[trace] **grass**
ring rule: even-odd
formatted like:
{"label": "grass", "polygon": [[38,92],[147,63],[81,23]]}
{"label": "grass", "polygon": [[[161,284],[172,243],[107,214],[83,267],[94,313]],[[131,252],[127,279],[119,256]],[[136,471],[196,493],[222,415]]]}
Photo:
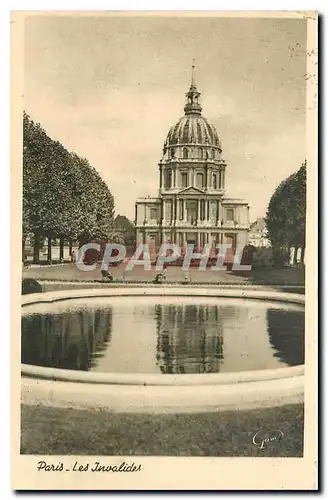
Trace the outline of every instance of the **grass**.
{"label": "grass", "polygon": [[[218,283],[241,284],[280,285],[299,285],[304,286],[305,279],[304,274],[304,268],[262,269],[253,269],[246,275],[242,273],[225,271],[212,271],[208,268],[205,272],[201,271],[197,268],[191,268],[189,274],[192,283]],[[76,265],[72,264],[65,264],[60,266],[33,268],[25,268],[23,271],[23,278],[32,278],[40,280],[79,281],[79,282],[90,281],[101,281],[100,264],[95,270],[83,271],[78,269]],[[110,268],[114,278],[120,280],[124,277],[125,281],[138,282],[152,282],[158,272],[153,267],[151,271],[146,271],[140,266],[134,267],[131,271],[125,272],[125,264]],[[167,282],[184,282],[184,272],[180,267],[170,266],[167,270]]]}
{"label": "grass", "polygon": [[[245,411],[233,411],[199,414],[160,415],[140,414],[119,414],[101,410],[58,409],[50,407],[21,405],[21,454],[71,455],[176,456],[264,457],[303,457],[303,405],[287,405],[283,407]],[[260,430],[275,430],[283,431],[284,436],[281,441],[271,443],[263,450],[252,443],[253,435]]]}
{"label": "grass", "polygon": [[242,276],[247,279],[250,283],[254,284],[258,284],[283,285],[298,285],[304,286],[305,282],[305,267],[287,267],[285,268],[277,268],[259,269],[253,268],[245,277],[245,273],[231,272],[235,276]]}

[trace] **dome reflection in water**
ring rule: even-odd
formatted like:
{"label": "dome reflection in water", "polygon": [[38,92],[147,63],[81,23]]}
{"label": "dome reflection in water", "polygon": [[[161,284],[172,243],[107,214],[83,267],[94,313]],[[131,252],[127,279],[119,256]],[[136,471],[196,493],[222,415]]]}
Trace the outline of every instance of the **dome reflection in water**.
{"label": "dome reflection in water", "polygon": [[300,306],[241,299],[132,297],[112,297],[114,298],[79,299],[72,305],[71,301],[25,307],[22,322],[22,362],[27,364],[76,370],[119,373],[156,373],[169,374],[232,372],[275,368],[304,364],[304,309]]}

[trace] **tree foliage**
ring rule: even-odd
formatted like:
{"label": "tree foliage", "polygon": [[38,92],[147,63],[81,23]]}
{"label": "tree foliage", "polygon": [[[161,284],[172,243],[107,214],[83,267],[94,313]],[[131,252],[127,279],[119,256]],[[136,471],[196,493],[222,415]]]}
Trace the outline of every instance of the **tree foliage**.
{"label": "tree foliage", "polygon": [[118,214],[115,219],[114,225],[115,229],[118,234],[121,234],[121,238],[126,246],[135,246],[136,242],[136,233],[134,224],[129,220],[126,216]]}
{"label": "tree foliage", "polygon": [[77,154],[67,151],[62,144],[49,138],[40,125],[34,123],[28,115],[24,112],[23,121],[23,240],[30,233],[39,238],[50,237],[62,237],[86,241],[97,238],[109,238],[114,226],[114,199],[109,189],[95,169],[90,165],[86,159],[80,158]]}
{"label": "tree foliage", "polygon": [[306,209],[306,160],[297,172],[296,172],[283,181],[276,189],[270,200],[266,215],[266,221],[268,236],[271,242],[275,261],[278,259],[278,255],[287,254],[290,247],[305,248],[305,231]]}

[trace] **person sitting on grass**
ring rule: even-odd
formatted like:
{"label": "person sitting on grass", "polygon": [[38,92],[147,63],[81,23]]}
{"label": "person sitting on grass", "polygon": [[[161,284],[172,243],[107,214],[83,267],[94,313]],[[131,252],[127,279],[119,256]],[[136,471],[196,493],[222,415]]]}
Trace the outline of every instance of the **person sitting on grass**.
{"label": "person sitting on grass", "polygon": [[188,283],[192,280],[190,280],[189,271],[185,271],[184,274],[184,283]]}
{"label": "person sitting on grass", "polygon": [[105,281],[113,281],[113,277],[111,273],[108,269],[108,267],[101,270],[102,279]]}
{"label": "person sitting on grass", "polygon": [[165,265],[163,268],[163,271],[159,273],[155,276],[154,283],[161,283],[166,280],[167,274],[167,269]]}

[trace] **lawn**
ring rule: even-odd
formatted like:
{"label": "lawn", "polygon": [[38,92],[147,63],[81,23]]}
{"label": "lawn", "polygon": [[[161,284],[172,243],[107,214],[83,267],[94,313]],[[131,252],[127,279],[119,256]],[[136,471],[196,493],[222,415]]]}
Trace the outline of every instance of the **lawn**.
{"label": "lawn", "polygon": [[[230,456],[253,457],[301,457],[303,453],[303,405],[288,405],[283,407],[246,411],[232,411],[201,414],[156,415],[146,414],[119,414],[101,410],[82,410],[22,405],[21,416],[21,454],[69,455],[176,456],[215,456],[226,457]],[[253,435],[261,430],[281,430],[284,436],[281,441],[270,443],[263,449],[253,444]]]}
{"label": "lawn", "polygon": [[[289,285],[304,286],[305,279],[304,274],[304,268],[263,269],[252,269],[250,273],[245,274],[232,271],[211,271],[209,267],[206,271],[201,271],[197,268],[191,268],[189,274],[192,283],[207,283],[218,284],[222,283],[235,284],[249,284],[272,285],[282,286]],[[25,268],[23,271],[23,278],[32,278],[40,280],[79,281],[83,282],[88,281],[101,281],[100,265],[94,270],[83,271],[79,269],[73,264],[65,264],[60,266],[46,266]],[[130,271],[125,271],[126,264],[122,264],[111,269],[114,279],[135,282],[152,282],[157,272],[154,267],[149,271],[145,271],[141,266],[137,266]],[[170,266],[167,270],[167,282],[184,282],[184,272],[180,267]]]}

